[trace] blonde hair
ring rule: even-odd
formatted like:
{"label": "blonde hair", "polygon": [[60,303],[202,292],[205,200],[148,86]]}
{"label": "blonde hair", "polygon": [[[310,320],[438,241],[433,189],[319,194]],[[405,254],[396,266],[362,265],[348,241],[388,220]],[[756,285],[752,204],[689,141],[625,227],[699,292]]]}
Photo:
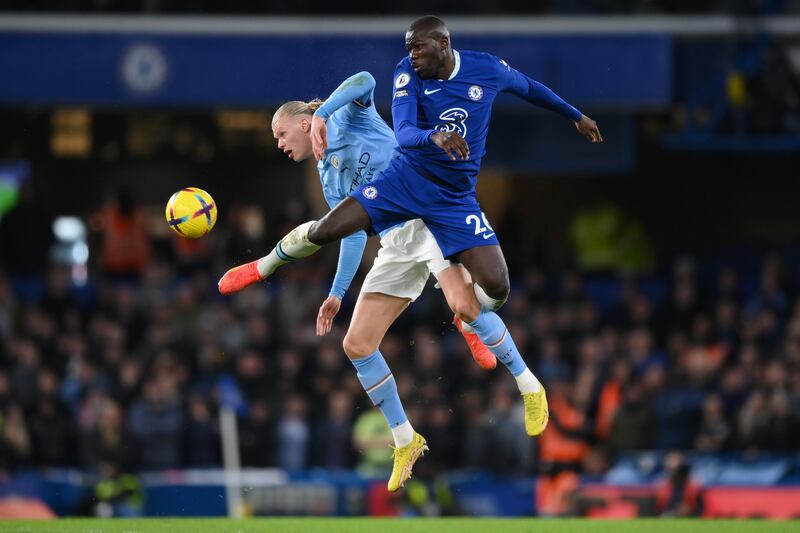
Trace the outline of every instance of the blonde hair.
{"label": "blonde hair", "polygon": [[274,129],[277,121],[283,117],[290,117],[300,115],[312,115],[321,107],[325,100],[318,99],[314,99],[308,102],[302,101],[289,101],[280,106],[274,114],[272,118],[272,128]]}

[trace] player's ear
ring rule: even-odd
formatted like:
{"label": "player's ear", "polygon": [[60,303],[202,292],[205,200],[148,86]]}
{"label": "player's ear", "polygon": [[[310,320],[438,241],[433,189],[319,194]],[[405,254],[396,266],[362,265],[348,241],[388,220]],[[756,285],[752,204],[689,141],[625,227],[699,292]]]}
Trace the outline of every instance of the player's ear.
{"label": "player's ear", "polygon": [[311,124],[309,119],[304,116],[302,117],[300,121],[300,125],[301,129],[304,133],[309,133]]}

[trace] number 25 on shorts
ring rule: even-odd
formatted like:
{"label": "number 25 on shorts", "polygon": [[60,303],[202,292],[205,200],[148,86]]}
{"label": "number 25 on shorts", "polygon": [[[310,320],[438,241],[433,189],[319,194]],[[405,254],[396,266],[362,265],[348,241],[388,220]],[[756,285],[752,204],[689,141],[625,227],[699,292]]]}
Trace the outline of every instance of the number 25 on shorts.
{"label": "number 25 on shorts", "polygon": [[[485,213],[481,212],[480,216],[473,214],[467,216],[465,220],[467,225],[474,225],[474,231],[475,235],[482,235],[483,238],[486,239],[494,235],[494,231],[486,218]],[[490,232],[487,235],[487,230]]]}

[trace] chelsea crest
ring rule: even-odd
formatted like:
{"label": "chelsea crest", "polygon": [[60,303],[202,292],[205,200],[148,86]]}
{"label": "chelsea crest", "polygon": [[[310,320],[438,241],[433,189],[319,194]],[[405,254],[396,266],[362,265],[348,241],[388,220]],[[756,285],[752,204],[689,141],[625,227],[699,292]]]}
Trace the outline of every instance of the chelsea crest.
{"label": "chelsea crest", "polygon": [[480,86],[476,85],[471,85],[468,90],[468,97],[474,101],[478,101],[482,99],[483,95],[483,90]]}

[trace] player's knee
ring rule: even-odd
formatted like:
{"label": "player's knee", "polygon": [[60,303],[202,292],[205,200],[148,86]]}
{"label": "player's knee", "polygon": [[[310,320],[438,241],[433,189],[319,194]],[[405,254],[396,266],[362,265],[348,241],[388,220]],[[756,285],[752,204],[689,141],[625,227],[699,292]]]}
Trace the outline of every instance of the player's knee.
{"label": "player's knee", "polygon": [[481,286],[487,295],[491,298],[498,301],[506,301],[510,292],[510,282],[507,273],[503,274],[499,274],[491,277],[481,283]]}
{"label": "player's knee", "polygon": [[475,298],[470,298],[468,299],[460,300],[454,303],[453,308],[454,313],[464,322],[472,322],[477,319],[478,315],[480,314],[481,306]]}
{"label": "player's knee", "polygon": [[343,349],[348,358],[353,359],[363,358],[372,354],[377,350],[377,346],[374,346],[366,340],[355,335],[348,333],[343,340]]}

